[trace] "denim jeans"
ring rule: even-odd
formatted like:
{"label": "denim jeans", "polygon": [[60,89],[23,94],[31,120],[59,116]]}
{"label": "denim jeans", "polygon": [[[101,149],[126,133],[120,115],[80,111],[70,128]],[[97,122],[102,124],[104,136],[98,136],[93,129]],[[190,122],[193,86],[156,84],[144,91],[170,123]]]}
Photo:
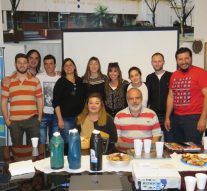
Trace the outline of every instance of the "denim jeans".
{"label": "denim jeans", "polygon": [[75,117],[63,117],[64,123],[64,128],[62,129],[59,128],[60,133],[63,139],[65,144],[69,143],[68,142],[69,134],[69,130],[75,128],[76,126]]}
{"label": "denim jeans", "polygon": [[201,144],[202,137],[203,133],[201,133],[197,130],[197,126],[200,115],[196,114],[194,115],[188,115],[182,116],[174,115],[172,118],[172,126],[174,134],[175,140],[177,142],[193,142],[197,144]]}
{"label": "denim jeans", "polygon": [[57,118],[55,114],[43,114],[43,116],[40,126],[40,141],[39,139],[40,144],[45,144],[47,140],[47,133],[48,131],[49,141],[52,137],[52,136],[55,131],[58,131],[58,125]]}
{"label": "denim jeans", "polygon": [[161,129],[163,132],[164,138],[164,142],[172,142],[176,141],[174,139],[174,135],[172,125],[170,131],[167,131],[164,126],[165,115],[161,114],[157,114]]}

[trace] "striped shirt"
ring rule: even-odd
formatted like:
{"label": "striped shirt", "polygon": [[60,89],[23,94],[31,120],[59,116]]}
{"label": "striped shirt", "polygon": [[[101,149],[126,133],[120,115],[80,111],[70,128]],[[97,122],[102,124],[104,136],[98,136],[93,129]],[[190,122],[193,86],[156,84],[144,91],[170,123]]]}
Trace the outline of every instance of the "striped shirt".
{"label": "striped shirt", "polygon": [[27,75],[23,82],[21,82],[19,78],[15,72],[10,78],[10,83],[5,82],[2,86],[2,98],[10,99],[10,120],[13,121],[18,121],[28,119],[33,116],[37,114],[38,114],[37,105],[37,98],[41,98],[42,96],[42,91],[40,83],[38,79],[29,74],[27,74]]}
{"label": "striped shirt", "polygon": [[151,139],[154,137],[163,135],[161,133],[160,125],[157,116],[153,110],[143,107],[140,114],[136,117],[133,116],[130,112],[128,107],[127,107],[116,114],[114,121],[115,124],[117,129],[118,137],[119,137],[125,142],[129,143],[133,143],[134,139]]}

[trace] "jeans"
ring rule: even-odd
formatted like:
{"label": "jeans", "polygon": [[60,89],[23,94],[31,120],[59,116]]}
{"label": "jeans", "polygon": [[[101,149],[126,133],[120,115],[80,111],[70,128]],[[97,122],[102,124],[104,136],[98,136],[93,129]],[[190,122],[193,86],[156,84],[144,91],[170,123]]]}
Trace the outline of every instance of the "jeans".
{"label": "jeans", "polygon": [[48,130],[49,141],[52,137],[54,132],[58,131],[58,125],[57,118],[55,114],[43,114],[43,116],[40,126],[40,141],[39,139],[40,144],[45,144],[47,140],[47,132]]}
{"label": "jeans", "polygon": [[40,123],[38,120],[38,119],[37,115],[34,116],[28,119],[19,121],[11,121],[11,123],[8,128],[9,128],[11,137],[12,144],[15,145],[23,145],[23,137],[24,131],[26,134],[26,143],[27,145],[31,145],[31,138],[34,137],[39,137],[40,131]]}
{"label": "jeans", "polygon": [[163,132],[164,138],[164,142],[174,142],[174,139],[173,128],[171,127],[170,131],[167,131],[164,126],[165,115],[161,114],[157,114],[161,129]]}
{"label": "jeans", "polygon": [[68,142],[69,134],[69,130],[75,128],[76,126],[75,117],[63,117],[64,123],[64,128],[62,129],[59,128],[60,133],[63,139],[65,144],[69,143]]}
{"label": "jeans", "polygon": [[182,116],[174,115],[172,119],[172,124],[175,140],[177,142],[193,142],[197,144],[201,145],[202,137],[203,133],[200,133],[197,129],[198,120],[200,119],[200,115],[198,114],[194,114],[196,115],[188,115]]}

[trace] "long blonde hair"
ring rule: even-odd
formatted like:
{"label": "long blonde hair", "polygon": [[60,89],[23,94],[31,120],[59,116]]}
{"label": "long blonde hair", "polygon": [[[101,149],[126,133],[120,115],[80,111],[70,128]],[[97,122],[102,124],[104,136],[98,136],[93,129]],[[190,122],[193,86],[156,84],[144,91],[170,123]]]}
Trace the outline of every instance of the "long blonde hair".
{"label": "long blonde hair", "polygon": [[90,98],[94,98],[94,97],[99,99],[101,102],[101,108],[99,112],[98,123],[99,126],[105,126],[107,122],[108,114],[105,109],[105,108],[102,97],[99,93],[93,93],[89,95],[85,104],[83,111],[78,115],[77,119],[77,123],[78,125],[82,125],[84,122],[89,113],[88,107],[88,103]]}

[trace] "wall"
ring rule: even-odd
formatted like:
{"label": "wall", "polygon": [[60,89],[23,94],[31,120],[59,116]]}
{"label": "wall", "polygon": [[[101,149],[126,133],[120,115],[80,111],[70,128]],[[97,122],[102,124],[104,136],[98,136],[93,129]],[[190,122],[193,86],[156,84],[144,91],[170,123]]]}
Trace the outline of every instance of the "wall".
{"label": "wall", "polygon": [[[26,10],[27,11],[40,11],[61,12],[78,12],[87,13],[94,12],[98,4],[103,5],[108,7],[110,12],[112,13],[129,14],[137,14],[138,7],[138,3],[137,1],[129,0],[112,0],[114,1],[108,0],[102,0],[100,4],[100,0],[82,0],[78,2],[77,0],[31,0],[33,1],[25,0],[21,0],[18,9],[18,11]],[[9,0],[1,0],[2,2],[2,10],[9,10],[11,9],[11,5]],[[80,6],[80,8],[78,8],[78,3]]]}
{"label": "wall", "polygon": [[[196,0],[195,2],[194,23],[195,21],[194,29],[195,27],[194,34],[194,39],[198,40],[198,39],[203,41],[203,47],[206,41],[207,43],[207,27],[206,23],[207,15],[207,0]],[[204,66],[204,47],[200,54],[195,55],[194,53],[194,64],[198,66],[203,68]]]}

